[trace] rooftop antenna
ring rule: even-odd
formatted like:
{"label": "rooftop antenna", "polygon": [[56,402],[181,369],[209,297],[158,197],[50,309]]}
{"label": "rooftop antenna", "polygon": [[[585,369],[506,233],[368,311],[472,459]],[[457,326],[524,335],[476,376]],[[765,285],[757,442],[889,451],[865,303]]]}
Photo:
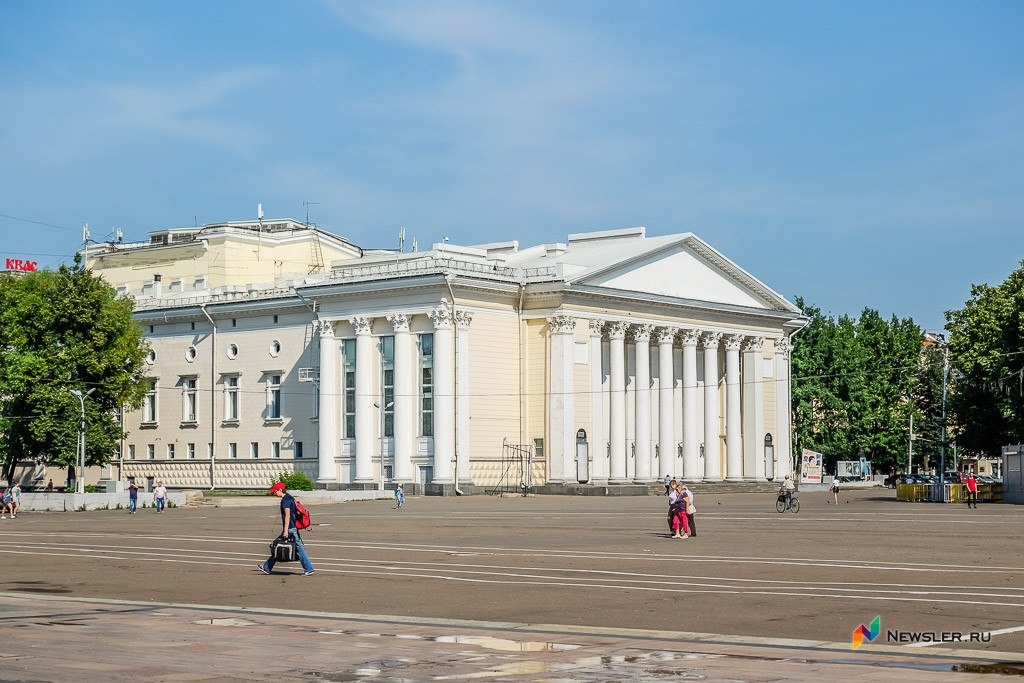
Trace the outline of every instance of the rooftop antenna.
{"label": "rooftop antenna", "polygon": [[117,228],[115,229],[116,235],[116,241],[119,243],[123,242],[123,232],[121,228]]}
{"label": "rooftop antenna", "polygon": [[399,237],[400,253],[404,253],[405,229],[402,225],[399,232]]}
{"label": "rooftop antenna", "polygon": [[259,224],[258,229],[258,240],[257,259],[260,260],[262,242],[263,222],[264,214],[263,205],[260,201],[257,206],[257,211]]}
{"label": "rooftop antenna", "polygon": [[88,242],[90,237],[90,233],[88,223],[85,223],[83,227],[83,259],[85,268],[88,269]]}
{"label": "rooftop antenna", "polygon": [[306,212],[306,217],[305,224],[308,228],[309,224],[309,205],[319,205],[321,202],[303,201],[303,205],[305,206]]}
{"label": "rooftop antenna", "polygon": [[411,251],[413,252],[417,252],[418,250],[418,242],[416,237],[414,236],[412,239],[411,247]]}

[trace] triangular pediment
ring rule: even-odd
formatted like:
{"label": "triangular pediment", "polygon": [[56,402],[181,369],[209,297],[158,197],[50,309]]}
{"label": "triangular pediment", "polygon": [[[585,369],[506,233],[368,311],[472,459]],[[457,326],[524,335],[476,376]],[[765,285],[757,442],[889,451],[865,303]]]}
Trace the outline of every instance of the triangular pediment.
{"label": "triangular pediment", "polygon": [[575,282],[578,284],[690,300],[760,309],[796,310],[791,304],[700,240],[690,237],[655,250],[609,266],[596,272],[592,271]]}

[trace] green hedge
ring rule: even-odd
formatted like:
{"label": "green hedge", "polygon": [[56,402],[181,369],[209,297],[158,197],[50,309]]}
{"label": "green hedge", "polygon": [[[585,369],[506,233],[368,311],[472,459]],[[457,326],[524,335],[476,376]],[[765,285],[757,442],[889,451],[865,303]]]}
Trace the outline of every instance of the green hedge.
{"label": "green hedge", "polygon": [[314,489],[313,481],[309,477],[302,473],[296,472],[281,472],[276,479],[271,482],[271,485],[278,481],[283,482],[288,490],[306,491],[310,491]]}

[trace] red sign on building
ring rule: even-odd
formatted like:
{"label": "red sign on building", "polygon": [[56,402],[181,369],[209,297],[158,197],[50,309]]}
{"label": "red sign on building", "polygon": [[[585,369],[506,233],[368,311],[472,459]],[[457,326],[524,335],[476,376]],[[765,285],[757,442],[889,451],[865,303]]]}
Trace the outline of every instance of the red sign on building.
{"label": "red sign on building", "polygon": [[26,272],[32,272],[37,271],[38,261],[33,261],[18,259],[6,258],[6,269],[10,270]]}

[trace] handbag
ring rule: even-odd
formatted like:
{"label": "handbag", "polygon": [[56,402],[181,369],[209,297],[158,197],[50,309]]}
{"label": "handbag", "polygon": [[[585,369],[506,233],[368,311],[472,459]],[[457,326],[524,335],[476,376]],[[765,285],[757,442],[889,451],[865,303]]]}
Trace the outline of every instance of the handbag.
{"label": "handbag", "polygon": [[296,542],[290,538],[277,537],[270,545],[271,552],[276,562],[293,562],[297,560],[297,549]]}
{"label": "handbag", "polygon": [[688,515],[692,515],[696,512],[696,508],[691,504],[688,503],[686,508],[686,512]]}

